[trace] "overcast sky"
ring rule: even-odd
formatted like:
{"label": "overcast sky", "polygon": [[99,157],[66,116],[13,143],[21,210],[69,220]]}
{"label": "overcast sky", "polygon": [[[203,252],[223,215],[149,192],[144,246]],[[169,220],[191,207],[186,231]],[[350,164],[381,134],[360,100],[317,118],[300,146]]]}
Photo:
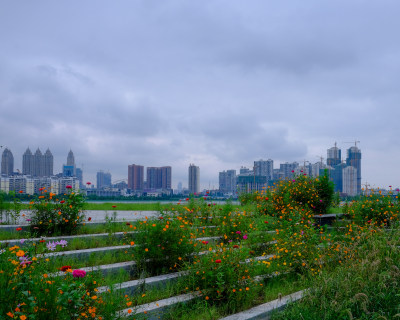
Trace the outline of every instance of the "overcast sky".
{"label": "overcast sky", "polygon": [[0,145],[6,146],[13,152],[16,168],[22,169],[22,155],[28,146],[34,151],[39,147],[43,153],[49,147],[55,157],[54,172],[60,172],[69,150],[73,150],[77,165],[83,168],[85,181],[94,181],[97,170],[110,171],[113,181],[126,178],[129,163],[147,166],[172,166],[172,184],[175,188],[180,180],[187,187],[188,164],[193,163],[200,167],[201,187],[218,187],[218,171],[252,166],[254,160],[272,158],[276,169],[281,162],[304,161],[316,162],[336,140],[343,153],[357,139],[362,153],[362,183],[383,187],[399,186],[400,80],[400,1],[322,0],[293,1],[185,0],[126,0],[12,1],[0,0]]}

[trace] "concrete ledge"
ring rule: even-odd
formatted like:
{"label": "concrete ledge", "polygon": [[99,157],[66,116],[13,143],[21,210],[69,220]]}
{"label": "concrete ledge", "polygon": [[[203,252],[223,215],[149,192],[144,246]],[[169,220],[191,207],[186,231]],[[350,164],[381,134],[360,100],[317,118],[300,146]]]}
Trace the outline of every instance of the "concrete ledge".
{"label": "concrete ledge", "polygon": [[90,249],[78,250],[68,251],[64,251],[51,253],[47,253],[38,255],[38,257],[52,258],[57,257],[66,256],[78,258],[81,258],[89,256],[92,254],[106,253],[114,251],[124,250],[128,249],[132,247],[131,245],[122,245],[124,246],[119,246],[105,247]]}
{"label": "concrete ledge", "polygon": [[[134,261],[126,261],[128,262],[113,263],[115,264],[100,265],[89,267],[83,267],[78,269],[83,270],[87,272],[94,272],[98,271],[103,273],[104,275],[112,273],[117,273],[122,269],[129,273],[130,275],[134,275],[136,271],[136,262]],[[50,274],[48,275],[52,277],[55,276],[64,276],[66,272],[59,272]]]}
{"label": "concrete ledge", "polygon": [[[178,272],[175,273],[146,278],[142,279],[134,280],[116,284],[113,286],[113,290],[123,290],[125,294],[130,295],[134,295],[135,293],[153,288],[162,288],[171,283],[176,282],[179,278],[188,274],[187,272]],[[108,286],[97,287],[98,292],[101,293],[108,291],[111,288]]]}
{"label": "concrete ledge", "polygon": [[302,298],[306,290],[302,290],[283,297],[255,307],[245,311],[220,319],[221,320],[248,320],[263,319],[265,320],[270,319],[270,316],[273,311],[280,310],[286,307],[288,303],[296,301]]}
{"label": "concrete ledge", "polygon": [[[172,307],[176,305],[181,303],[185,303],[195,299],[201,296],[201,293],[198,291],[191,293],[185,294],[161,300],[146,304],[141,305],[136,307],[128,308],[120,311],[118,316],[138,316],[143,315],[147,320],[160,319],[162,314]],[[128,312],[131,311],[131,313]]]}
{"label": "concrete ledge", "polygon": [[[51,237],[31,238],[24,239],[27,241],[37,241],[44,240],[48,241],[59,240],[71,240],[77,238],[106,238],[110,236],[113,237],[118,238],[122,238],[125,234],[128,235],[132,235],[136,233],[137,233],[137,231],[134,231],[130,232],[122,232],[110,233],[88,234],[79,235],[63,236]],[[19,245],[22,239],[13,239],[11,240],[4,240],[0,241],[0,244],[8,244],[11,246],[15,245]]]}

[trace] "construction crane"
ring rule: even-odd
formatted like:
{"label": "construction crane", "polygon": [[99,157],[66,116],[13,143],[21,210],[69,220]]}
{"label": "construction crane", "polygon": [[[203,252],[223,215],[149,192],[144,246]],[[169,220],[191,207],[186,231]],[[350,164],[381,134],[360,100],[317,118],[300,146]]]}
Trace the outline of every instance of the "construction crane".
{"label": "construction crane", "polygon": [[[356,141],[348,142],[342,142],[345,143],[354,143],[355,147],[357,147],[357,143],[360,143],[360,141],[354,140]],[[335,144],[336,146],[336,143]]]}

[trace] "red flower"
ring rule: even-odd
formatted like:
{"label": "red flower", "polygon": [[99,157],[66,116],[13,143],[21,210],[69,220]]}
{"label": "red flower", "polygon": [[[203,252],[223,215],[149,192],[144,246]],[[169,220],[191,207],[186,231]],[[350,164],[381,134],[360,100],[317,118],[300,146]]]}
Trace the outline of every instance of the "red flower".
{"label": "red flower", "polygon": [[72,186],[71,185],[67,185],[66,188],[67,189],[72,189]]}
{"label": "red flower", "polygon": [[42,239],[38,242],[43,243],[46,241],[43,239]]}
{"label": "red flower", "polygon": [[159,217],[160,220],[163,220],[163,217]]}
{"label": "red flower", "polygon": [[88,221],[91,221],[92,218],[90,217],[89,216]]}
{"label": "red flower", "polygon": [[233,248],[239,248],[239,246],[238,245],[234,245]]}
{"label": "red flower", "polygon": [[60,203],[65,203],[65,200],[61,200]]}
{"label": "red flower", "polygon": [[16,231],[22,231],[22,229],[23,228],[20,227],[16,228]]}
{"label": "red flower", "polygon": [[71,269],[71,266],[63,266],[59,269],[64,272],[68,270],[69,269]]}
{"label": "red flower", "polygon": [[116,208],[116,205],[112,205],[112,208]]}
{"label": "red flower", "polygon": [[85,277],[86,273],[86,271],[78,269],[77,269],[75,270],[74,270],[72,274],[74,278],[81,278]]}
{"label": "red flower", "polygon": [[19,193],[23,193],[22,189],[21,191],[20,189]]}
{"label": "red flower", "polygon": [[130,223],[128,222],[126,222],[126,225],[130,225]]}
{"label": "red flower", "polygon": [[189,201],[189,198],[186,198],[186,201]]}
{"label": "red flower", "polygon": [[268,224],[268,221],[263,221],[267,224]]}
{"label": "red flower", "polygon": [[215,260],[215,263],[219,263],[223,262],[219,259]]}
{"label": "red flower", "polygon": [[203,244],[208,244],[210,242],[206,241],[202,241]]}

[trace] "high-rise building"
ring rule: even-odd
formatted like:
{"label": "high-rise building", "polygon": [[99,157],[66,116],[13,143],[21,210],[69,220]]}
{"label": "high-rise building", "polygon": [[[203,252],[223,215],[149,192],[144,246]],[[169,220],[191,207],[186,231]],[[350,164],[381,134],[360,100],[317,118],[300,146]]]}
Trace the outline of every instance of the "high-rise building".
{"label": "high-rise building", "polygon": [[327,165],[333,167],[341,163],[341,149],[337,147],[337,145],[335,142],[335,146],[327,150]]}
{"label": "high-rise building", "polygon": [[12,152],[7,148],[5,148],[2,154],[1,167],[1,174],[8,176],[12,176],[14,171],[14,158]]}
{"label": "high-rise building", "polygon": [[111,173],[107,172],[105,172],[101,170],[102,171],[97,172],[96,179],[97,177],[97,185],[96,183],[97,189],[99,189],[107,188],[111,187]]}
{"label": "high-rise building", "polygon": [[157,167],[147,167],[146,174],[146,184],[147,182],[146,188],[149,189],[153,190],[156,189],[161,189],[161,168]]}
{"label": "high-rise building", "polygon": [[81,190],[83,187],[83,170],[80,168],[76,168],[75,173],[76,171],[76,178],[77,178],[79,182],[79,186]]}
{"label": "high-rise building", "polygon": [[357,177],[356,181],[357,189],[357,194],[361,194],[361,150],[355,146],[351,146],[347,151],[346,165],[354,167],[357,171]]}
{"label": "high-rise building", "polygon": [[291,163],[285,162],[287,163],[280,164],[280,178],[283,179],[292,178],[294,173],[299,166],[300,165],[296,162]]}
{"label": "high-rise building", "polygon": [[172,170],[170,166],[166,166],[162,167],[148,167],[147,170],[147,176],[146,180],[147,184],[147,189],[151,189],[154,190],[156,189],[171,190],[171,176]]}
{"label": "high-rise building", "polygon": [[33,176],[37,177],[41,177],[44,176],[44,165],[43,156],[39,148],[38,148],[35,153],[34,156],[34,167]]}
{"label": "high-rise building", "polygon": [[53,176],[53,166],[54,160],[53,156],[51,152],[48,148],[43,156],[44,168],[43,176],[49,177]]}
{"label": "high-rise building", "polygon": [[29,175],[33,176],[34,174],[34,157],[29,147],[28,147],[24,154],[23,155],[23,160],[22,171],[24,175]]}
{"label": "high-rise building", "polygon": [[70,150],[67,156],[67,165],[70,166],[75,166],[75,162],[74,155],[71,149]]}
{"label": "high-rise building", "polygon": [[188,180],[189,192],[192,194],[199,193],[200,189],[200,171],[199,167],[194,165],[195,164],[190,164],[188,172],[189,174]]}
{"label": "high-rise building", "polygon": [[267,178],[267,180],[273,180],[273,160],[270,159],[266,160],[262,160],[262,159],[258,161],[254,161],[254,172],[256,176],[266,176]]}
{"label": "high-rise building", "polygon": [[128,188],[134,191],[139,191],[143,190],[144,174],[144,167],[140,165],[137,165],[133,164],[128,166]]}
{"label": "high-rise building", "polygon": [[234,194],[236,193],[237,186],[236,185],[236,170],[226,170],[228,171],[219,172],[219,191],[223,193],[227,193]]}
{"label": "high-rise building", "polygon": [[358,176],[356,167],[350,166],[346,166],[343,170],[343,175],[342,179],[343,183],[343,187],[342,192],[348,195],[349,196],[354,196],[360,193],[358,192],[357,187],[357,176]]}

